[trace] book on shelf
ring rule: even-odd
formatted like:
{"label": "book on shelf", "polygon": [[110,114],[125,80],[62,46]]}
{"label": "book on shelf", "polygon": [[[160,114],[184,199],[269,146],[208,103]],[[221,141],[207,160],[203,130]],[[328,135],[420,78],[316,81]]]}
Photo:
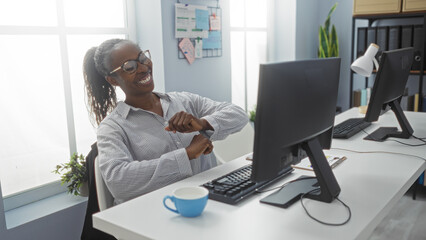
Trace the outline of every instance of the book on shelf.
{"label": "book on shelf", "polygon": [[371,97],[371,88],[366,88],[366,105],[368,105]]}
{"label": "book on shelf", "polygon": [[389,27],[389,33],[388,50],[390,50],[399,49],[400,43],[400,26],[393,26]]}
{"label": "book on shelf", "polygon": [[365,27],[360,27],[359,29],[358,27],[357,40],[357,51],[356,58],[363,56],[366,49],[366,44],[367,32],[367,28]]}
{"label": "book on shelf", "polygon": [[371,88],[364,88],[366,89],[361,89],[353,91],[353,106],[355,107],[364,106],[368,105],[371,95]]}
{"label": "book on shelf", "polygon": [[361,90],[356,90],[354,91],[353,92],[353,106],[355,107],[359,107],[361,102]]}
{"label": "book on shelf", "polygon": [[426,95],[423,95],[422,100],[422,112],[426,112]]}
{"label": "book on shelf", "polygon": [[414,112],[418,112],[419,110],[419,93],[416,93],[414,96]]}
{"label": "book on shelf", "polygon": [[361,101],[360,106],[364,106],[367,105],[367,101],[366,103],[367,97],[367,93],[366,89],[362,89],[361,92]]}
{"label": "book on shelf", "polygon": [[388,50],[388,27],[384,26],[382,27],[377,27],[376,40],[377,45],[379,45],[379,50],[376,55],[377,58],[380,63],[380,61],[382,52]]}
{"label": "book on shelf", "polygon": [[[423,186],[426,186],[426,181],[423,181]],[[426,170],[423,174],[424,177],[426,174]]]}
{"label": "book on shelf", "polygon": [[376,28],[374,27],[368,27],[367,30],[367,40],[366,45],[367,49],[369,47],[371,43],[376,43]]}
{"label": "book on shelf", "polygon": [[402,26],[401,29],[401,48],[413,47],[412,41],[413,37],[413,27],[412,25],[408,25],[406,26]]}
{"label": "book on shelf", "polygon": [[414,111],[414,95],[409,95],[407,99],[407,111]]}
{"label": "book on shelf", "polygon": [[414,60],[412,66],[412,70],[420,70],[421,66],[422,54],[423,56],[422,51],[424,43],[423,36],[423,26],[421,25],[415,25],[413,28],[413,40],[414,56]]}
{"label": "book on shelf", "polygon": [[[347,159],[346,156],[340,155],[326,155],[326,158],[329,164],[332,169],[336,167],[340,164]],[[313,171],[313,169],[310,161],[308,157],[307,157],[303,159],[302,158],[301,162],[295,165],[292,165],[293,168],[311,171]]]}

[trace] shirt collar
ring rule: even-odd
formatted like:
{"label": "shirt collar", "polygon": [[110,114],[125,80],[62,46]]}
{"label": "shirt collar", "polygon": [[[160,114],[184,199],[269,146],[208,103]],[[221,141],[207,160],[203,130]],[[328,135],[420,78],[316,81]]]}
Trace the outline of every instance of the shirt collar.
{"label": "shirt collar", "polygon": [[[142,109],[133,107],[127,104],[123,101],[119,101],[116,107],[116,112],[121,116],[124,118],[127,118],[128,114],[129,114],[130,110],[135,111],[141,111],[139,110],[145,111]],[[168,103],[170,102],[170,96],[166,93],[152,92],[155,94],[159,97],[162,102],[164,101]]]}

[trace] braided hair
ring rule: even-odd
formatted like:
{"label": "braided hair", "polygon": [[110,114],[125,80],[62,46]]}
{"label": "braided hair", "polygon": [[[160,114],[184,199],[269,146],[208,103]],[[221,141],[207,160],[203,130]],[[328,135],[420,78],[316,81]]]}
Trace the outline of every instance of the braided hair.
{"label": "braided hair", "polygon": [[85,55],[83,65],[83,72],[85,83],[85,88],[87,96],[87,100],[86,104],[92,124],[95,122],[98,126],[104,118],[115,108],[117,101],[115,87],[106,81],[106,76],[108,76],[110,71],[110,63],[111,61],[110,56],[112,51],[117,44],[125,42],[135,44],[131,41],[124,39],[112,39],[104,41],[99,47],[93,47],[88,50]]}

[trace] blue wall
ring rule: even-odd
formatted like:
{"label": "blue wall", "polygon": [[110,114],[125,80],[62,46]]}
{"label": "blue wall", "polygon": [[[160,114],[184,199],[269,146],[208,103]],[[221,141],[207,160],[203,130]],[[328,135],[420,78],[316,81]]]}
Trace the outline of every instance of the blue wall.
{"label": "blue wall", "polygon": [[352,22],[352,16],[353,2],[346,0],[323,0],[319,1],[303,0],[297,0],[297,5],[296,9],[297,13],[296,20],[296,59],[317,58],[318,40],[318,31],[319,25],[323,25],[331,7],[337,2],[339,4],[331,17],[331,24],[335,25],[338,36],[339,44],[339,53],[341,60],[341,69],[337,105],[341,107],[343,111],[349,108],[349,93],[351,44],[352,34],[351,26]]}
{"label": "blue wall", "polygon": [[[175,91],[186,91],[195,93],[212,99],[218,101],[232,101],[231,78],[230,37],[229,30],[229,5],[228,0],[220,0],[220,6],[222,9],[222,57],[217,57],[197,59],[190,65],[186,59],[178,59],[178,44],[177,40],[174,36],[175,31],[174,27],[175,5],[176,1],[162,1],[163,44],[164,60],[164,65],[165,87],[166,92]],[[202,1],[201,4],[206,5],[210,1]],[[200,4],[200,1],[192,1],[195,4]],[[189,0],[184,3],[192,3]]]}

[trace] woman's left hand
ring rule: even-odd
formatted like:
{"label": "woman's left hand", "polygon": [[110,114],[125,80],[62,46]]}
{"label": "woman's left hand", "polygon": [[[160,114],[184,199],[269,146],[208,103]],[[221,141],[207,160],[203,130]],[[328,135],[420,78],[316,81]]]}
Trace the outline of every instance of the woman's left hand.
{"label": "woman's left hand", "polygon": [[167,131],[173,131],[174,133],[179,132],[184,133],[188,133],[196,131],[209,130],[213,130],[213,129],[209,123],[204,119],[200,119],[195,117],[191,114],[183,111],[177,113],[168,121],[169,125],[164,129]]}

